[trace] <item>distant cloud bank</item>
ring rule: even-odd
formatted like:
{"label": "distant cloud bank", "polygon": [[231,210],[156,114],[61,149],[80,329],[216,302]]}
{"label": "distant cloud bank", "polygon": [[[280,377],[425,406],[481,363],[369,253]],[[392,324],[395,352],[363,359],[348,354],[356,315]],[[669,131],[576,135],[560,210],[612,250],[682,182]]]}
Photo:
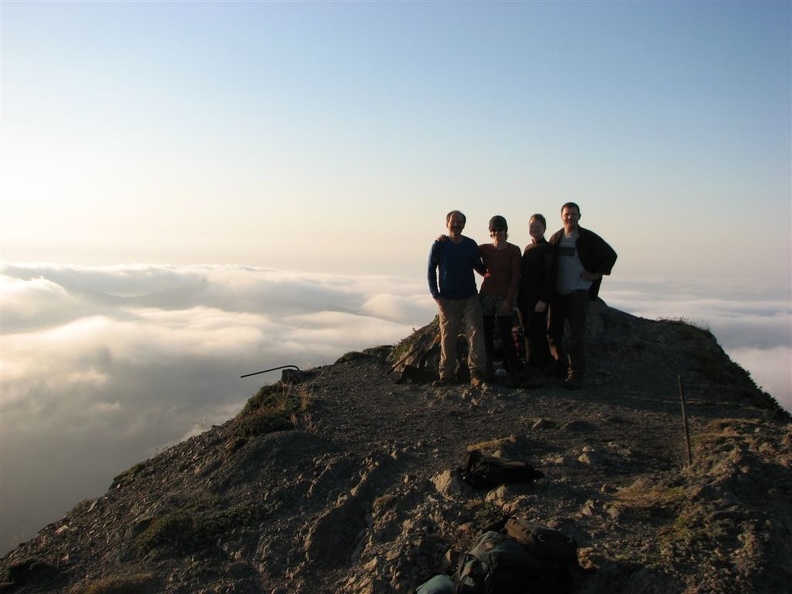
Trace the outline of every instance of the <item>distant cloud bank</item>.
{"label": "distant cloud bank", "polygon": [[[93,267],[11,264],[2,266],[2,397],[0,427],[3,477],[0,498],[0,553],[31,537],[47,523],[56,520],[81,499],[99,496],[120,471],[183,439],[231,418],[260,385],[280,378],[277,373],[241,379],[240,375],[290,363],[304,368],[332,363],[345,352],[396,342],[435,317],[435,307],[422,280],[380,276],[349,276],[290,272],[238,266],[137,266]],[[782,292],[751,298],[657,286],[630,286],[608,281],[603,296],[611,306],[648,318],[685,318],[709,327],[732,358],[751,372],[757,383],[792,410],[790,355],[792,351],[792,314],[789,297]]]}

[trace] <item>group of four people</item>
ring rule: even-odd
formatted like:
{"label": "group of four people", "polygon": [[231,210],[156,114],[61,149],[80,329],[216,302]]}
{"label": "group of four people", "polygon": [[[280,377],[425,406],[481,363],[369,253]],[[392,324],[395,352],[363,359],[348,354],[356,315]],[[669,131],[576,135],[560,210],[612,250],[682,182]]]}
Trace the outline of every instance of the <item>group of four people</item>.
{"label": "group of four people", "polygon": [[[603,275],[609,275],[617,258],[616,252],[597,234],[579,226],[580,209],[576,203],[568,202],[560,208],[563,227],[548,240],[544,238],[547,220],[539,213],[529,219],[530,242],[522,254],[517,246],[508,242],[508,227],[506,219],[498,214],[489,220],[489,231],[493,242],[480,245],[462,234],[466,223],[465,214],[452,210],[446,217],[447,236],[442,236],[432,244],[428,265],[428,281],[430,292],[438,305],[441,347],[438,386],[455,383],[457,360],[457,339],[461,333],[467,338],[470,381],[474,388],[493,378],[494,338],[497,330],[510,380],[517,382],[524,364],[512,339],[513,316],[518,312],[526,342],[526,364],[532,368],[564,377],[564,385],[570,389],[582,386],[585,372],[585,328],[589,300],[596,300]],[[483,276],[481,288],[477,290],[474,270]],[[565,342],[565,324],[569,325],[569,342]]]}

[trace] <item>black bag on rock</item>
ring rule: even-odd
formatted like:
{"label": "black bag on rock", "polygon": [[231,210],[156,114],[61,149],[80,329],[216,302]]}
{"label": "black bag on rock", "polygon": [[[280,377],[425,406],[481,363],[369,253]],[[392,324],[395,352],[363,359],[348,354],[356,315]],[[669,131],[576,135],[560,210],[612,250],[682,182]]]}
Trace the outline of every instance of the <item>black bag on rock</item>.
{"label": "black bag on rock", "polygon": [[490,489],[502,484],[528,482],[544,477],[544,473],[536,470],[526,461],[518,459],[512,459],[485,455],[477,449],[468,453],[464,469],[459,469],[462,480],[474,488],[483,489]]}

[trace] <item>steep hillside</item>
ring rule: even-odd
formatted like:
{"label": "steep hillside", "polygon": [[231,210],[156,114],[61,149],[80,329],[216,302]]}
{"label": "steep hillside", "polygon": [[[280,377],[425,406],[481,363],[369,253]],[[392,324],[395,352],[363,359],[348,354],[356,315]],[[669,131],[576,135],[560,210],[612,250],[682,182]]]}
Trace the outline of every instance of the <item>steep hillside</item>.
{"label": "steep hillside", "polygon": [[[451,571],[459,555],[484,528],[510,514],[557,527],[574,536],[580,545],[575,591],[583,593],[780,592],[792,585],[792,436],[789,416],[738,366],[729,360],[710,333],[680,321],[649,321],[599,305],[592,309],[590,324],[590,384],[583,390],[568,392],[552,377],[531,389],[493,385],[479,392],[463,385],[438,390],[391,370],[396,361],[417,362],[431,343],[431,324],[400,345],[344,355],[334,365],[285,374],[281,382],[262,388],[237,417],[133,467],[117,477],[103,497],[87,501],[0,560],[0,592],[137,593],[405,593],[434,574]],[[480,491],[463,484],[456,472],[466,451],[474,446],[488,453],[527,459],[546,476],[534,482]],[[680,402],[680,382],[686,397],[692,459],[689,463]]]}

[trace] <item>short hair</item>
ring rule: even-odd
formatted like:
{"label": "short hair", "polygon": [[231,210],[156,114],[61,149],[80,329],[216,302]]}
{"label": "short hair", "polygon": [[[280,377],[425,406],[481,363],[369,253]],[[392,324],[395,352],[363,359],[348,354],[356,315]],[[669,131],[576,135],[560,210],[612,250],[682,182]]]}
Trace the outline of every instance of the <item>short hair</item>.
{"label": "short hair", "polygon": [[568,202],[563,204],[561,208],[561,212],[563,212],[564,208],[574,208],[577,210],[578,214],[582,214],[579,206],[574,202]]}
{"label": "short hair", "polygon": [[545,217],[542,214],[536,213],[529,218],[529,225],[532,220],[536,220],[540,222],[546,230],[547,226],[547,225]]}
{"label": "short hair", "polygon": [[446,219],[446,223],[448,223],[453,215],[455,214],[459,214],[462,218],[463,224],[466,224],[466,216],[461,211],[457,210],[452,210],[447,214]]}

